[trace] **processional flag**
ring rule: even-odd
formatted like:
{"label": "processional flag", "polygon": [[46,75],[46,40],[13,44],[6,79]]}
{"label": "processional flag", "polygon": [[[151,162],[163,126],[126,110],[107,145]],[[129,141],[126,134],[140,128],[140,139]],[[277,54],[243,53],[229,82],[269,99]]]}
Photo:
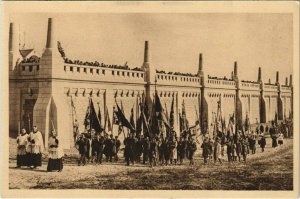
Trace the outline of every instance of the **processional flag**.
{"label": "processional flag", "polygon": [[174,97],[173,95],[172,101],[170,115],[169,120],[170,128],[174,128]]}
{"label": "processional flag", "polygon": [[[166,127],[170,129],[169,121],[168,120],[165,114],[159,97],[157,93],[157,90],[155,93],[154,113],[156,113],[152,116],[154,116],[154,121],[157,120],[162,121],[165,125]],[[159,123],[158,121],[153,123],[155,125],[159,128]],[[157,124],[155,124],[156,122]]]}
{"label": "processional flag", "polygon": [[144,134],[144,136],[148,137],[150,136],[149,123],[149,116],[150,118],[149,114],[150,115],[148,106],[147,105],[145,98],[144,97],[143,104],[141,110],[141,117],[142,123]]}
{"label": "processional flag", "polygon": [[140,109],[139,114],[137,117],[138,117],[136,124],[136,134],[139,135],[141,134],[142,130],[143,122],[142,113],[143,111],[142,104],[143,103],[139,102],[139,111]]}
{"label": "processional flag", "polygon": [[104,130],[106,132],[112,132],[112,127],[110,119],[108,109],[106,105],[105,115]]}
{"label": "processional flag", "polygon": [[135,125],[134,116],[134,111],[132,106],[130,118],[130,123],[133,128],[136,129]]}
{"label": "processional flag", "polygon": [[182,125],[183,131],[185,131],[189,129],[189,121],[188,121],[186,116],[185,105],[184,101],[183,100],[182,107],[182,116],[181,114],[182,118]]}
{"label": "processional flag", "polygon": [[[100,126],[103,131],[103,127],[101,123],[101,116],[102,118],[101,113],[100,107],[98,102],[98,118],[100,125]],[[104,117],[104,119],[105,119],[105,118]]]}
{"label": "processional flag", "polygon": [[[77,116],[76,109],[72,98],[71,96],[71,100],[72,114],[73,129],[73,133],[76,134],[77,134],[79,127],[79,125],[77,120]],[[75,112],[75,116],[74,114]]]}
{"label": "processional flag", "polygon": [[248,131],[250,128],[250,121],[248,115],[248,113],[246,113],[245,126],[245,131]]}
{"label": "processional flag", "polygon": [[275,115],[275,120],[274,120],[276,125],[278,125],[278,115],[276,110]]}
{"label": "processional flag", "polygon": [[89,106],[88,106],[84,122],[85,127],[90,126],[90,130],[93,129],[97,132],[100,132],[104,129],[102,129],[97,115],[95,110],[92,98],[89,98]]}
{"label": "processional flag", "polygon": [[119,125],[124,126],[133,131],[135,131],[135,130],[128,120],[126,118],[123,112],[120,108],[118,104],[116,102],[117,107],[117,111],[115,111],[115,113],[117,116],[119,123]]}

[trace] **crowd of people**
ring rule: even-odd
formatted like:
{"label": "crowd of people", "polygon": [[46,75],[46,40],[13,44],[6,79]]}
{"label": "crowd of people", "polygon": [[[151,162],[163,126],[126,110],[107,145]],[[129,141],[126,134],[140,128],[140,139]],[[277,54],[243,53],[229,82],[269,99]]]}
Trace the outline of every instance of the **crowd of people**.
{"label": "crowd of people", "polygon": [[[152,166],[174,164],[182,164],[184,159],[188,159],[190,161],[190,165],[194,164],[193,158],[197,147],[196,143],[193,137],[180,137],[178,140],[175,133],[170,133],[170,135],[165,138],[159,136],[145,137],[142,135],[136,135],[133,133],[129,133],[127,137],[125,138],[123,143],[125,147],[124,150],[124,154],[126,165],[137,163],[148,164]],[[84,165],[89,162],[96,164],[101,164],[105,155],[106,162],[119,161],[118,153],[120,149],[121,143],[118,136],[113,137],[112,135],[104,134],[97,134],[93,129],[90,134],[88,131],[79,135],[76,141],[76,146],[79,152],[78,165]]]}
{"label": "crowd of people", "polygon": [[195,77],[198,75],[196,74],[189,73],[175,72],[167,72],[163,70],[156,70],[156,73],[162,74],[177,75],[191,77]]}
{"label": "crowd of people", "polygon": [[133,68],[131,69],[127,64],[126,62],[124,65],[109,65],[104,63],[100,63],[97,61],[92,62],[88,61],[73,60],[66,58],[64,59],[65,63],[72,64],[83,65],[88,66],[92,66],[106,68],[120,69],[125,70],[129,70],[142,71],[142,69],[138,67]]}
{"label": "crowd of people", "polygon": [[[263,153],[267,143],[266,140],[266,135],[269,134],[272,140],[272,147],[274,148],[278,146],[283,144],[284,137],[289,136],[288,132],[289,132],[287,125],[284,123],[277,125],[273,120],[270,129],[267,125],[266,128],[261,124],[257,126],[256,130],[251,130],[250,128],[243,132],[240,129],[236,134],[232,135],[228,132],[226,136],[225,133],[219,132],[215,139],[210,139],[209,137],[205,137],[201,146],[202,150],[202,155],[204,159],[204,164],[206,164],[212,160],[216,163],[218,160],[222,165],[222,158],[224,155],[226,149],[227,158],[229,162],[241,161],[241,157],[245,163],[248,155],[252,154],[256,154],[257,143],[260,147]],[[284,133],[282,126],[286,126],[286,135]]]}
{"label": "crowd of people", "polygon": [[[195,152],[200,149],[197,148],[198,138],[188,133],[182,134],[179,138],[173,130],[166,137],[158,136],[150,136],[136,135],[134,132],[128,133],[123,142],[125,147],[123,155],[125,159],[125,164],[128,165],[138,163],[151,166],[174,165],[182,165],[187,159],[190,165],[194,165],[194,158]],[[288,127],[285,128],[287,132],[283,132],[282,126],[288,126],[284,123],[277,125],[273,120],[271,127],[260,125],[257,126],[256,130],[251,131],[250,129],[243,131],[239,131],[234,134],[218,132],[214,138],[210,138],[207,134],[203,135],[201,147],[204,164],[209,164],[212,162],[222,164],[224,160],[226,150],[227,160],[229,163],[243,160],[246,162],[248,154],[256,154],[256,148],[258,143],[263,153],[266,145],[266,135],[269,134],[272,140],[272,147],[274,148],[284,143],[284,137],[291,134]],[[121,161],[119,157],[121,146],[121,142],[118,136],[109,135],[106,133],[97,133],[93,130],[86,129],[84,133],[79,134],[75,141],[75,145],[79,152],[78,165],[94,164],[98,165],[104,162],[116,162]],[[34,126],[32,132],[28,133],[23,127],[20,134],[17,138],[17,167],[25,166],[33,169],[42,165],[42,155],[44,152],[44,146],[41,132]],[[63,158],[64,154],[59,142],[56,132],[52,131],[48,141],[48,162],[47,171],[62,171],[63,167]]]}
{"label": "crowd of people", "polygon": [[35,56],[37,55],[33,55],[28,58],[23,59],[21,63],[39,63],[40,59],[40,57]]}

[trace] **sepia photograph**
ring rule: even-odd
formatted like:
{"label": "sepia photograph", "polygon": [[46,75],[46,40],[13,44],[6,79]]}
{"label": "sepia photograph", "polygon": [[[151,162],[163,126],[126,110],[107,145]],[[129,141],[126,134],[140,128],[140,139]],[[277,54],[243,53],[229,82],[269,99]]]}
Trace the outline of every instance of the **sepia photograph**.
{"label": "sepia photograph", "polygon": [[[224,6],[230,11],[225,12],[205,10],[201,12],[189,11],[164,11],[168,4],[157,4],[162,11],[139,9],[143,5],[121,4],[108,4],[125,10],[119,12],[106,10],[98,2],[101,11],[64,12],[63,8],[53,11],[55,8],[23,12],[8,5],[5,19],[3,49],[7,51],[3,69],[7,74],[7,117],[5,133],[7,138],[6,146],[7,187],[10,192],[21,190],[123,190],[242,191],[294,191],[299,189],[295,184],[298,179],[298,161],[295,153],[298,149],[298,95],[298,61],[298,53],[299,35],[295,35],[298,12],[288,10],[276,11],[238,12],[230,6]],[[126,6],[132,6],[129,12]],[[293,9],[299,6],[291,5]]]}

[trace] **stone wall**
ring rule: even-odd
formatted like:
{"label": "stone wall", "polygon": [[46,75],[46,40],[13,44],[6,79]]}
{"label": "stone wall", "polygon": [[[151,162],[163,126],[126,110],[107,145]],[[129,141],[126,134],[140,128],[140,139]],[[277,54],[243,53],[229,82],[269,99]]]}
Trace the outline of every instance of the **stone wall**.
{"label": "stone wall", "polygon": [[[63,59],[58,52],[54,35],[48,32],[46,48],[39,63],[19,63],[12,65],[19,56],[15,48],[10,48],[8,68],[10,68],[9,85],[9,128],[11,136],[15,136],[20,126],[24,126],[24,113],[32,113],[32,123],[38,127],[44,136],[46,144],[51,130],[56,129],[64,148],[69,148],[73,146],[73,120],[77,117],[80,133],[84,130],[84,120],[90,98],[92,98],[96,111],[100,108],[102,117],[100,122],[104,124],[104,113],[106,106],[112,123],[113,109],[117,102],[121,107],[121,101],[124,108],[125,116],[129,119],[133,107],[134,117],[137,118],[138,104],[141,96],[146,96],[147,102],[150,106],[156,90],[164,108],[170,115],[172,99],[174,98],[174,114],[175,118],[174,129],[179,135],[179,114],[182,110],[182,104],[184,103],[189,124],[193,126],[199,117],[202,130],[210,132],[213,115],[217,113],[218,101],[220,101],[222,116],[228,124],[230,115],[235,114],[236,123],[244,123],[247,113],[252,124],[257,121],[268,122],[274,119],[276,113],[288,117],[292,111],[293,104],[292,81],[289,85],[265,84],[261,81],[259,73],[259,81],[239,81],[237,63],[234,66],[234,74],[232,79],[208,77],[203,70],[201,53],[199,59],[199,67],[197,75],[189,75],[157,72],[152,68],[149,53],[149,43],[145,42],[145,51],[144,62],[139,70],[129,70],[64,63]],[[117,125],[112,129],[115,136],[118,132]],[[52,31],[52,20],[48,25],[48,30]],[[75,109],[71,105],[72,99]],[[15,35],[12,40],[16,39]]]}

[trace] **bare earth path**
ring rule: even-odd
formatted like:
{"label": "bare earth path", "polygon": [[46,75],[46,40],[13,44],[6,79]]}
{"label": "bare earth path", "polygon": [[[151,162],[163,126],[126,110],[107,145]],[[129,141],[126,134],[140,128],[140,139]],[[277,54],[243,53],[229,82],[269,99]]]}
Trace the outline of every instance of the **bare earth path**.
{"label": "bare earth path", "polygon": [[[45,171],[47,162],[45,160],[42,167],[35,170],[25,168],[19,169],[14,168],[16,164],[15,158],[11,152],[9,175],[9,187],[12,189],[74,189],[78,188],[83,189],[133,189],[138,190],[145,189],[176,190],[180,189],[189,190],[293,190],[293,148],[291,139],[286,139],[284,145],[274,149],[270,147],[271,141],[269,138],[268,143],[264,153],[258,147],[256,155],[249,155],[246,163],[243,162],[230,164],[224,161],[223,165],[216,164],[203,165],[203,161],[199,153],[196,156],[196,166],[190,167],[187,162],[180,166],[160,166],[152,168],[144,165],[138,164],[128,167],[123,164],[123,158],[117,163],[107,163],[97,166],[93,165],[81,166],[76,166],[76,159],[71,157],[65,158],[64,170],[60,173],[56,172],[49,173]],[[224,156],[224,160],[228,157]]]}

